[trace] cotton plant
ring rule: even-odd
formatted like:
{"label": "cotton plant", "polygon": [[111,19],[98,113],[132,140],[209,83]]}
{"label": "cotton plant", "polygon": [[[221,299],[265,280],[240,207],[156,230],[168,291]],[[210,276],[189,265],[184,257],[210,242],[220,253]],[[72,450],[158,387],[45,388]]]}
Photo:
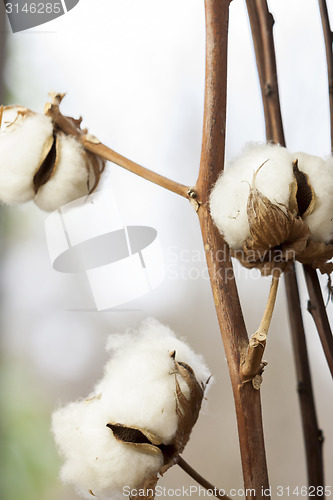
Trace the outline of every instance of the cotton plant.
{"label": "cotton plant", "polygon": [[210,209],[213,220],[230,247],[233,256],[237,257],[244,266],[250,268],[258,267],[263,275],[267,275],[278,269],[282,271],[286,270],[292,261],[296,260],[320,269],[321,272],[330,274],[333,270],[333,264],[329,261],[333,255],[333,168],[332,158],[324,159],[304,153],[291,153],[285,148],[279,145],[267,144],[249,144],[238,157],[230,161],[226,168],[217,181],[210,195]]}
{"label": "cotton plant", "polygon": [[[85,150],[75,135],[68,135],[56,127],[51,117],[47,115],[48,106],[45,110],[46,114],[36,113],[22,106],[6,106],[1,108],[0,117],[0,201],[7,204],[27,202],[33,200],[40,209],[47,211],[54,211],[69,202],[86,195],[96,189],[105,164],[103,159]],[[80,121],[68,117],[64,117],[75,127],[79,136]]]}
{"label": "cotton plant", "polygon": [[138,497],[152,498],[158,478],[177,462],[189,438],[193,426],[197,420],[210,377],[210,373],[202,357],[194,353],[184,341],[177,338],[173,331],[153,319],[147,319],[138,329],[130,330],[123,334],[114,334],[109,337],[106,347],[111,356],[104,369],[104,375],[87,398],[69,404],[54,413],[52,423],[53,434],[60,453],[64,459],[61,475],[62,480],[75,486],[78,493],[86,499],[95,496],[101,499],[124,498],[124,489],[138,492]]}

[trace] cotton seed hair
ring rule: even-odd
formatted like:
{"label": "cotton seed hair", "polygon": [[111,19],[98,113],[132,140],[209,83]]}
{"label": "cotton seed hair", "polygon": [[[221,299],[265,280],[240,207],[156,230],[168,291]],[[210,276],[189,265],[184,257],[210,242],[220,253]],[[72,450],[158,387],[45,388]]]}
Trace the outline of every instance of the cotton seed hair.
{"label": "cotton seed hair", "polygon": [[243,265],[248,268],[258,267],[263,275],[271,274],[276,267],[284,271],[290,262],[296,260],[320,269],[324,273],[332,273],[333,265],[329,260],[333,257],[333,158],[325,159],[302,153],[292,154],[283,146],[268,144],[249,144],[241,154],[227,164],[226,168],[217,181],[210,195],[210,212],[217,227],[230,247],[232,255],[238,258]]}
{"label": "cotton seed hair", "polygon": [[51,117],[34,112],[22,106],[8,106],[1,109],[0,148],[0,201],[8,204],[25,202],[33,200],[41,210],[51,211],[55,210],[66,204],[90,193],[97,187],[100,175],[106,163],[101,158],[86,151],[75,137],[66,135],[55,129]]}
{"label": "cotton seed hair", "polygon": [[104,369],[104,376],[85,400],[76,401],[55,412],[52,421],[52,430],[60,453],[64,459],[61,475],[62,480],[75,486],[78,493],[87,499],[94,495],[101,499],[123,498],[123,487],[145,491],[155,487],[159,475],[163,473],[176,462],[177,457],[183,450],[189,438],[191,430],[197,419],[210,374],[201,356],[194,353],[186,343],[178,339],[169,328],[152,319],[147,319],[138,330],[128,330],[124,335],[110,335],[107,345],[111,357]]}

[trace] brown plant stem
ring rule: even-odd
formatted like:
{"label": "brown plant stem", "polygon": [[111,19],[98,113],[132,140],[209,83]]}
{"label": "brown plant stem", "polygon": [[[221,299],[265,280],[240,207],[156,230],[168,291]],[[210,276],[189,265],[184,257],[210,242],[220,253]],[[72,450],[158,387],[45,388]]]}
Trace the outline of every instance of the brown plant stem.
{"label": "brown plant stem", "polygon": [[255,50],[263,104],[266,127],[266,134],[267,140],[284,145],[285,143],[280,104],[278,88],[273,32],[274,19],[268,8],[266,0],[246,0],[247,8],[251,27]]}
{"label": "brown plant stem", "polygon": [[324,485],[323,458],[322,446],[323,444],[323,435],[318,426],[312,386],[310,369],[307,350],[306,338],[304,334],[303,322],[299,305],[300,302],[296,276],[294,266],[288,271],[289,279],[289,284],[286,288],[288,305],[292,332],[292,338],[297,380],[297,387],[299,398],[305,446],[306,450],[307,464],[308,484],[315,487]]}
{"label": "brown plant stem", "polygon": [[189,187],[176,182],[146,168],[130,160],[109,148],[103,144],[95,137],[87,133],[87,130],[80,130],[81,119],[74,120],[63,115],[59,108],[61,102],[65,94],[61,94],[51,93],[51,102],[45,105],[44,113],[52,118],[55,127],[61,130],[67,134],[76,137],[82,144],[86,150],[98,155],[104,159],[110,161],[139,176],[170,191],[189,199],[188,191]]}
{"label": "brown plant stem", "polygon": [[[285,273],[285,280],[289,314],[296,366],[298,385],[303,390],[299,394],[300,407],[302,416],[303,434],[305,445],[308,476],[308,484],[322,486],[324,482],[322,451],[321,443],[318,443],[318,437],[322,432],[318,429],[315,406],[312,388],[310,370],[306,347],[305,334],[294,264],[289,272]],[[266,0],[247,0],[247,5],[256,55],[266,124],[267,140],[275,142],[285,146],[285,142],[279,98],[273,31],[273,18],[269,12]],[[273,92],[266,92],[269,84]]]}
{"label": "brown plant stem", "polygon": [[[280,270],[276,268],[273,273],[269,295],[264,314],[259,327],[257,331],[250,337],[249,344],[245,359],[241,367],[241,375],[243,382],[247,382],[253,380],[256,376],[261,374],[264,366],[262,362],[262,357],[265,349],[268,332],[275,305],[279,281],[281,274]],[[259,388],[260,384],[258,384],[255,388]]]}
{"label": "brown plant stem", "polygon": [[[240,375],[240,365],[245,355],[248,344],[248,338],[239,300],[228,247],[219,233],[211,218],[207,205],[209,194],[224,165],[226,106],[228,17],[230,0],[205,0],[206,24],[206,71],[203,134],[201,160],[198,180],[195,188],[201,203],[198,213],[217,315],[226,354],[233,391],[237,419],[244,483],[248,498],[264,498],[262,488],[268,488],[268,479],[261,412],[260,391],[255,391],[251,384],[243,384]],[[255,494],[251,496],[251,488]]]}
{"label": "brown plant stem", "polygon": [[96,144],[83,136],[81,140],[83,146],[87,150],[98,155],[106,160],[110,161],[137,175],[174,193],[184,197],[188,198],[189,187],[174,181],[148,169],[130,160],[109,148],[101,143]]}
{"label": "brown plant stem", "polygon": [[333,54],[332,49],[333,37],[333,33],[330,27],[330,25],[326,0],[318,0],[321,18],[324,37],[326,54],[327,65],[328,81],[329,98],[330,112],[330,125],[331,147],[331,152],[333,155]]}
{"label": "brown plant stem", "polygon": [[305,277],[309,294],[309,301],[308,310],[312,316],[318,331],[321,342],[332,377],[333,377],[333,339],[332,334],[328,335],[327,334],[330,330],[329,321],[327,317],[326,310],[323,299],[320,284],[318,280],[317,271],[309,265],[304,265]]}
{"label": "brown plant stem", "polygon": [[219,489],[213,485],[204,478],[195,470],[180,456],[179,456],[177,460],[178,465],[191,477],[199,484],[207,490],[213,492],[213,494],[216,498],[226,500],[232,500],[225,494],[221,494],[222,489]]}

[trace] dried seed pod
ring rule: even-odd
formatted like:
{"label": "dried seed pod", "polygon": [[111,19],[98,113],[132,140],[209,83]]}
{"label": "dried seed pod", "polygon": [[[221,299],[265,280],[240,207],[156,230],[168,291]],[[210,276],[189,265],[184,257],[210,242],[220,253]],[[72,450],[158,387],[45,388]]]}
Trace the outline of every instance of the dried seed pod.
{"label": "dried seed pod", "polygon": [[52,147],[53,141],[53,126],[50,118],[40,114],[35,113],[21,106],[8,106],[3,108],[0,136],[0,200],[5,203],[16,203],[25,202],[33,199],[35,195],[33,180],[36,173],[40,168]]}

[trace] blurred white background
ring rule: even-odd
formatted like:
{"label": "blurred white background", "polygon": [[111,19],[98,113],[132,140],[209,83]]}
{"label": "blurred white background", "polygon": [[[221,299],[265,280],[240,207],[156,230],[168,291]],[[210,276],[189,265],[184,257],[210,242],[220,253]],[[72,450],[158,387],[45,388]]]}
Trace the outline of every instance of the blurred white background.
{"label": "blurred white background", "polygon": [[[109,163],[105,183],[116,192],[121,213],[127,224],[149,225],[157,229],[164,253],[167,279],[150,294],[114,310],[105,312],[84,311],[87,298],[84,287],[69,275],[58,273],[51,268],[45,239],[44,224],[47,215],[31,204],[2,209],[1,311],[2,320],[3,396],[6,407],[4,433],[7,439],[2,458],[6,500],[55,499],[78,499],[72,488],[63,486],[57,478],[59,464],[49,430],[50,413],[60,405],[86,395],[100,376],[106,359],[104,347],[108,335],[139,323],[144,317],[153,316],[170,326],[204,356],[215,378],[205,410],[195,428],[183,457],[211,482],[226,489],[243,487],[235,416],[228,372],[206,271],[199,226],[193,208],[184,200]],[[188,185],[195,184],[200,158],[204,87],[205,24],[203,0],[80,0],[79,4],[67,14],[43,26],[8,36],[5,82],[9,100],[41,112],[51,90],[68,93],[61,108],[65,114],[84,117],[83,125],[114,150],[151,169]],[[317,1],[309,0],[270,0],[269,5],[275,19],[275,34],[281,102],[288,148],[324,156],[330,154],[328,97],[325,52]],[[284,290],[281,285],[265,356],[268,363],[262,388],[263,411],[268,463],[272,485],[301,486],[307,483],[295,374]],[[226,158],[236,155],[247,141],[265,141],[261,100],[249,25],[243,0],[232,0],[230,10],[229,64]],[[333,404],[331,379],[311,317],[306,311],[307,296],[300,273],[302,300],[319,422],[326,438],[324,447],[326,483],[333,486],[333,439],[332,416]],[[249,334],[253,333],[260,322],[269,288],[269,281],[236,265],[235,269]],[[171,488],[194,483],[174,466],[160,483]],[[328,304],[328,312],[332,320],[332,304]]]}

